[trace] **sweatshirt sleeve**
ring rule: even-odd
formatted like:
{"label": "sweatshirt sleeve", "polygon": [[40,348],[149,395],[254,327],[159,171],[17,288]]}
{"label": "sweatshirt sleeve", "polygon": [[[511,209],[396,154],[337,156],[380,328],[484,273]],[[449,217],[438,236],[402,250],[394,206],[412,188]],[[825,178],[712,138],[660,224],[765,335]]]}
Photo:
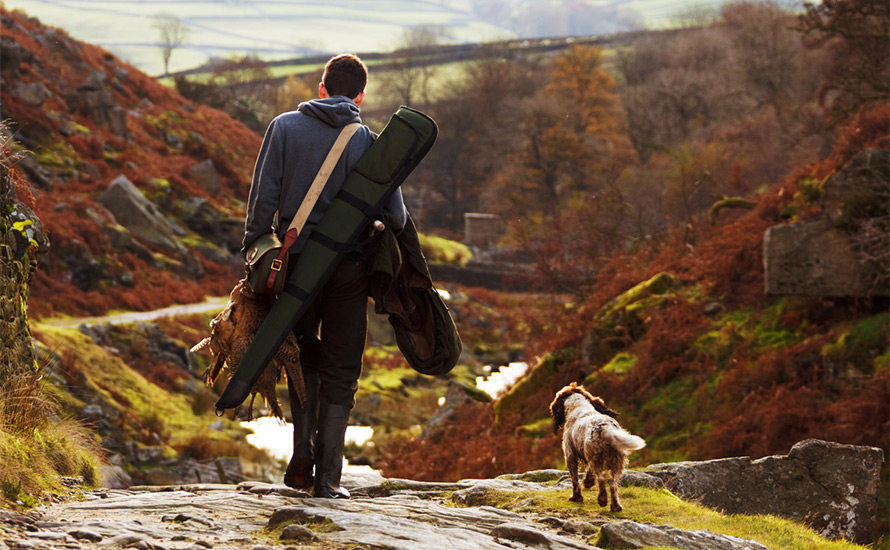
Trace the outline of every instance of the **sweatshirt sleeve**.
{"label": "sweatshirt sleeve", "polygon": [[403,199],[401,188],[397,188],[395,192],[390,197],[384,207],[384,212],[388,219],[388,224],[394,231],[397,234],[403,230],[406,224],[407,216],[407,211]]}
{"label": "sweatshirt sleeve", "polygon": [[272,231],[273,222],[278,208],[282,183],[283,167],[283,142],[279,129],[279,122],[276,118],[271,124],[267,130],[255,165],[251,187],[249,194],[245,224],[245,233],[242,243],[242,253],[246,252],[247,247],[257,238],[263,234]]}

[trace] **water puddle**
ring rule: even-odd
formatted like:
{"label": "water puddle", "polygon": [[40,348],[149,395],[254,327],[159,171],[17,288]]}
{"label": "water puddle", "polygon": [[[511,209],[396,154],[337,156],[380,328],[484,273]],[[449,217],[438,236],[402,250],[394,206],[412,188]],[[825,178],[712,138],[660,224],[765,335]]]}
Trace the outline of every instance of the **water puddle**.
{"label": "water puddle", "polygon": [[[249,422],[240,422],[241,426],[251,429],[254,433],[246,436],[247,442],[255,447],[266,451],[271,457],[285,461],[290,461],[293,445],[293,425],[289,423],[283,423],[272,417],[262,417]],[[373,428],[368,426],[347,426],[345,441],[347,445],[354,444],[362,446],[373,437]],[[354,473],[360,473],[377,472],[368,466],[350,464],[344,458],[344,471]]]}
{"label": "water puddle", "polygon": [[476,376],[476,386],[487,393],[495,400],[508,390],[511,386],[528,372],[530,366],[525,362],[512,362],[505,366],[501,366],[498,370],[491,372],[493,368],[491,365],[485,367],[485,371],[491,373],[486,376]]}
{"label": "water puddle", "polygon": [[[246,437],[248,443],[269,453],[273,458],[288,461],[292,453],[293,427],[291,423],[283,423],[273,417],[262,417],[250,422],[241,422],[242,426],[251,429],[254,433]],[[476,377],[476,386],[496,399],[509,389],[514,383],[527,373],[530,367],[526,362],[513,362],[496,370],[491,366],[485,366],[488,375]],[[345,435],[346,444],[364,445],[373,438],[374,428],[367,426],[348,426]],[[355,473],[373,471],[370,467],[350,465],[344,460],[344,468]],[[444,396],[438,404],[444,404]]]}

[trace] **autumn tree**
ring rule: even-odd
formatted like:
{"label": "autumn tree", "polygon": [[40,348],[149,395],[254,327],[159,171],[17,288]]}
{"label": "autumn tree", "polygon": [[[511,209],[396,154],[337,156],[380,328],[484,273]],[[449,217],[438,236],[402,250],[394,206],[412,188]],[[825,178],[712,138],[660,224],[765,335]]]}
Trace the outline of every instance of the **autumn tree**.
{"label": "autumn tree", "polygon": [[616,179],[621,170],[634,157],[619,99],[615,92],[615,80],[603,69],[603,58],[600,49],[585,47],[573,47],[556,59],[548,83],[528,103],[521,128],[523,141],[511,156],[507,167],[494,178],[506,215],[517,216],[537,211],[549,214],[557,210],[560,203],[579,193],[592,192],[606,187]]}
{"label": "autumn tree", "polygon": [[500,210],[508,224],[507,239],[533,257],[543,279],[552,287],[581,292],[595,277],[598,259],[621,244],[624,202],[618,183],[622,170],[635,159],[614,79],[604,70],[602,51],[589,47],[573,47],[555,59],[546,85],[527,102],[521,128],[521,143],[493,179],[492,185],[500,199]]}
{"label": "autumn tree", "polygon": [[861,105],[888,100],[890,96],[890,6],[885,0],[824,0],[819,3],[805,3],[806,14],[802,16],[798,27],[804,34],[810,47],[828,49],[831,54],[831,64],[824,73],[820,94],[820,100],[834,110],[841,113],[854,113]]}
{"label": "autumn tree", "polygon": [[182,46],[188,37],[189,33],[188,27],[182,20],[171,14],[160,14],[155,17],[153,27],[159,31],[159,47],[161,51],[164,67],[164,75],[169,75],[169,61],[174,50]]}
{"label": "autumn tree", "polygon": [[486,195],[486,186],[492,174],[498,172],[507,161],[509,152],[519,146],[524,101],[537,91],[540,70],[536,62],[493,47],[481,58],[466,65],[456,78],[440,85],[438,100],[427,109],[440,126],[437,144],[406,185],[407,195],[421,198],[423,205],[422,213],[424,224],[459,232],[462,228],[464,212],[491,211],[492,203],[499,204],[499,200]]}
{"label": "autumn tree", "polygon": [[704,214],[722,195],[742,195],[753,191],[751,182],[778,183],[790,167],[809,161],[826,149],[833,138],[822,119],[817,102],[818,76],[825,59],[822,51],[805,49],[795,28],[795,14],[779,6],[752,2],[733,2],[716,9],[711,20],[697,19],[699,26],[670,33],[655,34],[619,51],[614,61],[621,77],[621,97],[626,110],[632,142],[643,163],[622,174],[622,188],[636,237],[656,233],[674,222],[684,222]]}
{"label": "autumn tree", "polygon": [[295,75],[289,75],[286,79],[284,83],[279,86],[276,93],[274,113],[280,113],[295,110],[300,103],[307,101],[316,97],[316,92],[307,84],[305,80]]}

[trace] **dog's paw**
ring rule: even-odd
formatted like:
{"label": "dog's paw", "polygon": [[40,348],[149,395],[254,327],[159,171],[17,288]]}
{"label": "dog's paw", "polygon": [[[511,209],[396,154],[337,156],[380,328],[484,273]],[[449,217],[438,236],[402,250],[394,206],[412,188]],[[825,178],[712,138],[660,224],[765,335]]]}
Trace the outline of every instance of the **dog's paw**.
{"label": "dog's paw", "polygon": [[589,478],[585,477],[583,481],[584,488],[586,489],[590,489],[594,486],[596,482],[596,478]]}
{"label": "dog's paw", "polygon": [[607,494],[605,492],[601,492],[600,494],[599,492],[597,503],[598,501],[599,506],[604,507],[609,503]]}
{"label": "dog's paw", "polygon": [[578,494],[574,494],[570,497],[569,501],[581,503],[583,502],[583,497],[579,492]]}
{"label": "dog's paw", "polygon": [[624,509],[623,508],[620,504],[614,503],[613,503],[610,508],[611,512],[620,512]]}

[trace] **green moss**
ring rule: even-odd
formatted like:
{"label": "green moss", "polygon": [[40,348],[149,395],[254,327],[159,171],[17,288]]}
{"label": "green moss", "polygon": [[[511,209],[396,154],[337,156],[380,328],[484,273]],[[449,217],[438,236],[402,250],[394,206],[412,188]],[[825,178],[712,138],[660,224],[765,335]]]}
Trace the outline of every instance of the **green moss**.
{"label": "green moss", "polygon": [[691,346],[699,355],[708,357],[725,366],[726,361],[734,357],[740,349],[750,352],[760,352],[766,349],[783,347],[797,342],[806,337],[806,324],[799,323],[792,327],[785,326],[782,321],[787,305],[783,298],[768,306],[758,310],[746,309],[725,313],[712,323],[710,329],[702,333]]}
{"label": "green moss", "polygon": [[623,375],[629,373],[637,363],[637,357],[630,353],[624,352],[620,352],[608,363],[600,370],[605,373]]}
{"label": "green moss", "polygon": [[421,247],[428,261],[440,263],[454,264],[464,266],[473,258],[472,251],[464,244],[441,237],[422,234],[418,234]]}
{"label": "green moss", "polygon": [[589,387],[595,387],[605,378],[621,377],[631,373],[638,360],[636,355],[628,352],[619,352],[613,356],[611,360],[605,365],[590,374],[582,380],[582,385]]}
{"label": "green moss", "polygon": [[861,320],[843,332],[832,342],[822,347],[821,352],[823,359],[836,363],[852,363],[859,366],[872,364],[876,367],[887,363],[888,343],[888,320],[890,314],[882,313]]}
{"label": "green moss", "polygon": [[671,381],[657,388],[652,396],[645,401],[636,404],[636,411],[633,418],[622,418],[622,425],[633,433],[646,433],[647,455],[651,461],[660,462],[681,461],[689,458],[686,453],[690,438],[698,437],[706,433],[709,429],[707,425],[696,423],[696,382],[694,376],[685,376]]}
{"label": "green moss", "polygon": [[[481,501],[474,501],[474,506],[487,505],[522,513],[533,513],[540,516],[551,515],[565,519],[578,518],[588,521],[604,521],[611,522],[623,520],[671,525],[688,530],[707,530],[714,532],[757,541],[774,550],[797,550],[804,548],[815,550],[862,550],[864,547],[845,541],[829,541],[804,525],[773,516],[757,515],[726,515],[697,504],[682,500],[666,490],[640,487],[622,487],[620,492],[623,508],[622,512],[614,513],[597,505],[594,492],[585,492],[585,503],[569,502],[570,490],[552,491],[505,491],[490,489],[480,496]],[[610,547],[601,534],[588,542],[602,548]]]}
{"label": "green moss", "polygon": [[516,434],[520,436],[540,438],[553,433],[553,424],[551,419],[549,417],[543,418],[521,426],[516,429]]}
{"label": "green moss", "polygon": [[475,401],[485,403],[491,402],[493,399],[488,393],[478,388],[474,383],[470,383],[463,380],[454,380],[454,383],[461,387],[462,389],[467,395],[469,397]]}
{"label": "green moss", "polygon": [[665,272],[661,272],[647,280],[640,283],[618,296],[605,305],[597,314],[595,318],[601,320],[611,319],[636,302],[648,296],[660,296],[675,288],[676,284],[675,278],[670,274]]}
{"label": "green moss", "polygon": [[498,479],[513,479],[530,482],[539,483],[547,485],[554,485],[557,483],[567,475],[565,472],[553,470],[539,470],[522,473],[523,474],[507,474],[496,477]]}
{"label": "green moss", "polygon": [[873,363],[876,371],[890,368],[890,349],[874,359]]}
{"label": "green moss", "polygon": [[819,180],[811,178],[806,178],[799,182],[799,191],[794,195],[794,199],[805,204],[814,204],[821,198],[823,186],[826,180]]}
{"label": "green moss", "polygon": [[80,164],[80,157],[71,145],[64,141],[60,141],[48,146],[40,148],[35,152],[35,159],[40,165],[50,167],[65,169],[69,169]]}
{"label": "green moss", "polygon": [[191,233],[179,238],[180,243],[189,248],[205,247],[211,249],[220,249],[219,245],[207,239],[200,235],[194,233]]}
{"label": "green moss", "polygon": [[187,433],[199,424],[198,418],[192,411],[190,403],[184,395],[171,394],[149,381],[126,365],[121,359],[102,347],[95,345],[89,337],[75,330],[61,329],[40,325],[40,331],[45,339],[44,343],[59,353],[67,352],[75,361],[74,368],[85,376],[84,384],[88,390],[96,392],[110,404],[116,407],[123,413],[137,417],[142,425],[161,424],[171,437]]}

